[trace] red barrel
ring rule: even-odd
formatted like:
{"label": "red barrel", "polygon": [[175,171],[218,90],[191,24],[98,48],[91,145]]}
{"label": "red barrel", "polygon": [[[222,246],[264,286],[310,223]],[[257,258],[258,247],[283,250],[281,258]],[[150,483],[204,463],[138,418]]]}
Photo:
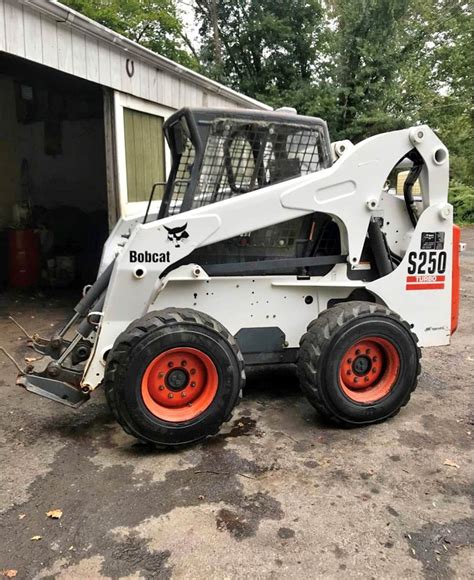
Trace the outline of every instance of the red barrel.
{"label": "red barrel", "polygon": [[9,230],[8,235],[9,267],[9,286],[16,288],[21,288],[33,286],[38,283],[40,275],[40,249],[39,238],[37,234],[34,230],[29,229],[27,230]]}

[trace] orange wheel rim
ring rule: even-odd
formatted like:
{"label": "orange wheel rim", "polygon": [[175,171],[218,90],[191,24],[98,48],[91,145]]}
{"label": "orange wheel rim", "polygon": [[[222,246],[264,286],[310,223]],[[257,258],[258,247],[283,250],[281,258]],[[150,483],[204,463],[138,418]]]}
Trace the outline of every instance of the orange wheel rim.
{"label": "orange wheel rim", "polygon": [[348,398],[355,402],[363,404],[369,404],[379,401],[389,394],[397,380],[400,368],[400,357],[396,348],[389,340],[379,337],[367,337],[353,344],[345,353],[339,366],[339,381],[341,389]]}
{"label": "orange wheel rim", "polygon": [[167,350],[157,356],[151,361],[146,369],[141,382],[141,390],[143,401],[148,410],[156,417],[165,421],[180,422],[191,420],[203,413],[211,404],[216,394],[218,386],[218,375],[216,367],[212,360],[204,353],[197,349],[185,347],[180,347]]}

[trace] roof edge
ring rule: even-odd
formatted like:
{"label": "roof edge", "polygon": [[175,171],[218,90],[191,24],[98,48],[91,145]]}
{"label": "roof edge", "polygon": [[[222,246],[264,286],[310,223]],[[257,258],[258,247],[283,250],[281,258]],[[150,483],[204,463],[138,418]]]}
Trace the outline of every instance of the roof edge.
{"label": "roof edge", "polygon": [[152,65],[156,68],[161,69],[171,74],[185,79],[204,88],[208,91],[228,98],[237,103],[266,110],[273,110],[270,106],[262,102],[247,96],[206,77],[194,71],[144,47],[74,10],[56,0],[18,0],[21,4],[34,8],[86,34],[95,36],[102,40],[136,56]]}

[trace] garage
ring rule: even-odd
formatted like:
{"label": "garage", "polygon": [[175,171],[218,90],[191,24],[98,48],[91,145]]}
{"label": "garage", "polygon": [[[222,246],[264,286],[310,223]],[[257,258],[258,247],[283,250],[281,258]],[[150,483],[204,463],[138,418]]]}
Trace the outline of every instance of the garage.
{"label": "garage", "polygon": [[[0,291],[15,289],[58,291],[69,288],[78,289],[95,279],[104,242],[118,218],[143,212],[153,185],[166,179],[170,161],[163,134],[163,122],[176,110],[183,106],[269,108],[264,104],[244,96],[148,50],[60,4],[34,0],[22,1],[0,0],[0,224]],[[159,205],[162,188],[158,188],[155,204]]]}

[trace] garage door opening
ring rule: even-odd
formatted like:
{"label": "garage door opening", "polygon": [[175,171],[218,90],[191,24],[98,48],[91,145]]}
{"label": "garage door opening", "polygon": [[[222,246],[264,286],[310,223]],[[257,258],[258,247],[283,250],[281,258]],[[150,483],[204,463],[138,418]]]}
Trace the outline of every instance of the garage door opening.
{"label": "garage door opening", "polygon": [[104,95],[101,87],[66,74],[7,55],[1,54],[0,59],[0,235],[1,242],[0,288],[19,287],[65,288],[82,286],[93,281],[97,273],[102,247],[108,233],[107,188],[104,125]]}

